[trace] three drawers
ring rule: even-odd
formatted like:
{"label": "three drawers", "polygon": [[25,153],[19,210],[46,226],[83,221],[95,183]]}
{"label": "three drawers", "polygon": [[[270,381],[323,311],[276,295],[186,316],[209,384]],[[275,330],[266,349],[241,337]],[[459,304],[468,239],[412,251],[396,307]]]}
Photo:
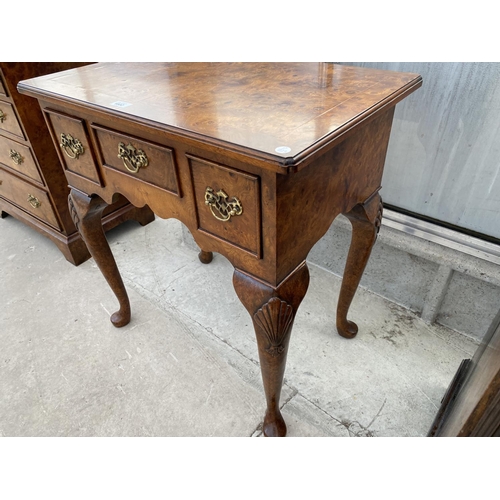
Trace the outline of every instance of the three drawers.
{"label": "three drawers", "polygon": [[[181,151],[175,152],[173,148],[121,131],[95,123],[89,123],[82,119],[49,109],[44,109],[66,171],[79,177],[74,179],[76,187],[80,189],[79,179],[86,179],[105,189],[108,180],[126,195],[133,189],[142,189],[137,183],[149,184],[182,199],[176,155],[183,158],[182,162],[189,170],[184,178],[190,181],[194,198],[194,206],[187,207],[186,211],[196,216],[198,231],[238,248],[258,258],[262,258],[262,242],[260,177],[240,170],[188,154],[184,156]],[[174,203],[174,198],[165,198],[165,204]],[[181,203],[191,203],[184,199]],[[111,172],[114,176],[111,182]]]}
{"label": "three drawers", "polygon": [[3,74],[0,72],[0,128],[0,197],[31,215],[56,229],[60,231],[60,223],[44,186],[44,181],[40,173],[30,145],[25,136],[12,99],[7,93],[7,87],[3,80]]}

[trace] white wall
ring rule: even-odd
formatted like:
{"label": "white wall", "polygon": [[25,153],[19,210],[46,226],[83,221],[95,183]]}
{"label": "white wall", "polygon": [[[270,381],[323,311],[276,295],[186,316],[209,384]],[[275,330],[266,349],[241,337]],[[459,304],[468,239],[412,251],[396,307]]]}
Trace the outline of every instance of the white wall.
{"label": "white wall", "polygon": [[382,194],[385,203],[419,214],[500,239],[500,63],[342,63],[353,65],[422,74],[423,86],[397,106],[384,174]]}

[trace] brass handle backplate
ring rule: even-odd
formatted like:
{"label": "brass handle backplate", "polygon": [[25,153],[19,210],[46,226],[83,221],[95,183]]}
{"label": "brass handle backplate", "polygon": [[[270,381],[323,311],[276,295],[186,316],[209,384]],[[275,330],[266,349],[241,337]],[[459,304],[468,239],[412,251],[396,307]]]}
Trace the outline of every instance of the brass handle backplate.
{"label": "brass handle backplate", "polygon": [[120,142],[118,145],[118,158],[122,159],[124,165],[126,169],[132,173],[137,173],[141,167],[148,167],[149,161],[146,155],[142,149],[136,149],[130,142],[126,147],[124,143]]}
{"label": "brass handle backplate", "polygon": [[3,123],[5,120],[7,115],[1,110],[0,111],[0,123]]}
{"label": "brass handle backplate", "polygon": [[242,214],[243,208],[239,199],[235,197],[228,199],[228,195],[221,189],[216,194],[211,187],[207,187],[205,193],[205,204],[209,206],[212,214],[215,218],[221,221],[228,221],[233,216],[237,216]]}
{"label": "brass handle backplate", "polygon": [[77,159],[84,154],[84,148],[82,144],[78,139],[74,138],[69,134],[61,133],[61,138],[60,147],[63,149],[67,156],[73,159]]}
{"label": "brass handle backplate", "polygon": [[41,203],[37,198],[30,194],[28,194],[28,196],[27,200],[33,208],[39,208],[41,205]]}
{"label": "brass handle backplate", "polygon": [[12,160],[16,165],[20,165],[23,163],[24,159],[18,152],[12,149],[11,148],[9,155]]}

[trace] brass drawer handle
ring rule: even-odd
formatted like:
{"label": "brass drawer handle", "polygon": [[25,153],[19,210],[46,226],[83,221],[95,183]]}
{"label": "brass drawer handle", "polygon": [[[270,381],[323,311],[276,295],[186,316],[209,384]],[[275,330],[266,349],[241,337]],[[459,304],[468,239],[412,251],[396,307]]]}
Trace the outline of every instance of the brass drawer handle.
{"label": "brass drawer handle", "polygon": [[12,149],[11,148],[9,156],[16,165],[20,165],[23,163],[24,159],[18,152]]}
{"label": "brass drawer handle", "polygon": [[0,111],[0,123],[3,123],[5,120],[7,116],[1,109]]}
{"label": "brass drawer handle", "polygon": [[137,173],[141,167],[148,167],[149,161],[146,155],[143,150],[137,149],[129,143],[126,147],[124,143],[120,142],[118,145],[118,158],[122,159],[124,165],[126,169],[132,173]]}
{"label": "brass drawer handle", "polygon": [[60,147],[63,149],[67,156],[73,159],[78,159],[80,155],[83,155],[85,150],[80,140],[74,138],[69,134],[61,133],[61,138]]}
{"label": "brass drawer handle", "polygon": [[228,196],[222,189],[215,193],[211,187],[207,187],[205,193],[205,204],[209,206],[213,216],[220,221],[228,221],[233,216],[237,216],[242,214],[243,208],[238,198],[234,197],[228,200]]}
{"label": "brass drawer handle", "polygon": [[41,205],[41,203],[37,198],[30,194],[28,194],[28,196],[27,200],[34,209],[39,208]]}

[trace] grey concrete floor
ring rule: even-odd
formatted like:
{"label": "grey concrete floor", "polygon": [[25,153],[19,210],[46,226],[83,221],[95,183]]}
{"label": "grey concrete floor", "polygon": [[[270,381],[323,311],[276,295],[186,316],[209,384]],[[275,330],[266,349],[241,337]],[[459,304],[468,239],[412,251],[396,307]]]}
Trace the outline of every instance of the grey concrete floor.
{"label": "grey concrete floor", "polygon": [[[77,268],[67,262],[52,242],[10,216],[0,222],[0,348],[0,436],[260,436],[265,403],[255,340],[250,318],[232,288],[232,265],[217,253],[209,266],[199,263],[197,252],[182,242],[182,226],[178,221],[158,219],[144,228],[131,221],[107,233],[132,303],[132,322],[119,330],[108,321],[118,304],[92,259]],[[342,339],[335,331],[335,307],[340,284],[338,276],[312,264],[310,288],[298,312],[292,334],[282,397],[282,411],[291,437],[426,436],[445,391],[462,359],[472,356],[477,346],[471,339],[438,325],[430,327],[410,312],[360,287],[351,308],[350,317],[358,323],[360,332],[354,340]]]}

